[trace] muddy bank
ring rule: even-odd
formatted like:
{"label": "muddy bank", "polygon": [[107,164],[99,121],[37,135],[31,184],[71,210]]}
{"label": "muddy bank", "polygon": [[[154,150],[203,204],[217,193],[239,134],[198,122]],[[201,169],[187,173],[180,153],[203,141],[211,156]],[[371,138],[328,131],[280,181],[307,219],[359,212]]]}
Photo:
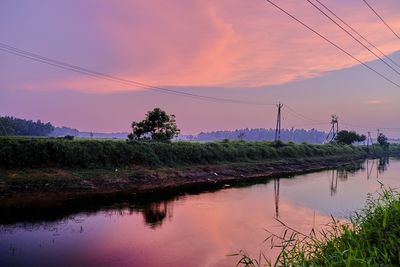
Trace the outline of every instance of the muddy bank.
{"label": "muddy bank", "polygon": [[[170,199],[183,194],[192,194],[220,189],[226,187],[246,185],[265,182],[274,177],[291,176],[297,174],[344,166],[350,168],[359,169],[365,157],[359,156],[352,157],[332,157],[284,160],[265,162],[253,162],[230,164],[208,165],[174,168],[147,169],[141,168],[93,170],[38,169],[10,170],[0,170],[1,179],[0,188],[0,211],[4,215],[13,213],[12,218],[36,220],[35,216],[41,217],[45,214],[58,220],[60,213],[73,213],[79,210],[89,210],[101,208],[105,206],[129,202],[138,205],[152,201]],[[0,223],[11,223],[8,216],[3,216]]]}

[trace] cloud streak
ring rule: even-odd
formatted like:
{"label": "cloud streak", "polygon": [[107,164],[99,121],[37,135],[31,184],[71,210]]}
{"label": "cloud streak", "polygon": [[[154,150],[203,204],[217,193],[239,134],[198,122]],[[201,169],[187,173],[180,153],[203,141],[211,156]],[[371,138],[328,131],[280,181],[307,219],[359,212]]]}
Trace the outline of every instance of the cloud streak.
{"label": "cloud streak", "polygon": [[[319,76],[326,72],[349,67],[358,64],[281,13],[264,1],[223,0],[219,1],[203,0],[186,1],[182,0],[160,1],[95,1],[91,0],[82,5],[79,1],[66,1],[61,8],[49,2],[44,11],[36,9],[31,15],[24,17],[7,15],[0,20],[5,40],[16,46],[75,64],[127,78],[160,86],[197,86],[256,87],[274,85]],[[139,89],[85,77],[79,74],[51,70],[46,66],[34,67],[39,63],[28,63],[24,60],[16,60],[10,56],[0,55],[10,67],[6,69],[5,79],[1,80],[2,87],[52,90],[69,89],[95,93]],[[399,42],[360,1],[323,1],[386,53],[390,54],[398,50]],[[315,10],[305,1],[284,1],[282,6],[366,62],[375,58]],[[400,27],[400,20],[395,11],[400,5],[397,1],[392,0],[376,4],[377,8],[395,29]],[[20,13],[31,8],[35,1],[16,4],[11,1],[5,1],[5,7],[18,9]],[[24,30],[36,31],[37,39],[15,33]],[[49,22],[54,24],[43,29]],[[66,12],[75,12],[69,17]]]}

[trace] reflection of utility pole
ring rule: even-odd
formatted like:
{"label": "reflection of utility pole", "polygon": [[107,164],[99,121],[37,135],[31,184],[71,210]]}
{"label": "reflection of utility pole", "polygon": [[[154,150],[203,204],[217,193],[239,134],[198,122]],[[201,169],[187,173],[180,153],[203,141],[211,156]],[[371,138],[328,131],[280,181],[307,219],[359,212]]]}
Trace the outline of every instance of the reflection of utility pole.
{"label": "reflection of utility pole", "polygon": [[278,218],[279,216],[279,194],[280,188],[279,190],[280,184],[280,178],[274,178],[274,188],[275,204],[275,217]]}
{"label": "reflection of utility pole", "polygon": [[337,193],[337,183],[338,177],[337,172],[335,176],[335,170],[332,170],[331,185],[330,187],[331,195],[332,196]]}
{"label": "reflection of utility pole", "polygon": [[276,105],[278,109],[277,116],[276,125],[275,138],[275,142],[279,141],[280,140],[281,124],[281,109],[283,106],[284,105],[280,103]]}
{"label": "reflection of utility pole", "polygon": [[369,169],[369,160],[367,158],[367,179],[368,181],[372,173],[374,164],[375,164],[375,162],[373,159],[371,167]]}

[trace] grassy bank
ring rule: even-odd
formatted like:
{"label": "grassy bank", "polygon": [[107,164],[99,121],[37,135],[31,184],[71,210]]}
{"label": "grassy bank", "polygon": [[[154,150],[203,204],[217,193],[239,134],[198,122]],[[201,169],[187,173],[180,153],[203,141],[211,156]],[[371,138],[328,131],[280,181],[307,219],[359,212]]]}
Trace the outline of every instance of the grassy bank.
{"label": "grassy bank", "polygon": [[[334,220],[320,233],[311,232],[310,234],[306,235],[286,226],[282,236],[271,236],[276,242],[274,246],[282,248],[281,254],[279,256],[275,266],[400,266],[400,194],[390,189],[383,189],[382,193],[376,198],[369,197],[366,207],[352,216],[350,222],[346,224],[341,224]],[[245,255],[241,255],[240,266],[269,266],[272,264],[266,259],[252,259]]]}
{"label": "grassy bank", "polygon": [[[172,167],[182,165],[190,165],[261,161],[294,158],[300,158],[348,155],[366,155],[368,151],[363,147],[330,144],[324,145],[299,144],[289,143],[278,146],[270,142],[222,142],[200,143],[178,142],[167,143],[147,142],[137,142],[89,140],[69,140],[46,138],[0,138],[0,166],[4,168],[66,167],[89,168],[99,168],[128,167],[134,165],[145,166]],[[400,151],[400,146],[392,146],[391,150]],[[377,145],[373,151],[379,153],[380,149]]]}

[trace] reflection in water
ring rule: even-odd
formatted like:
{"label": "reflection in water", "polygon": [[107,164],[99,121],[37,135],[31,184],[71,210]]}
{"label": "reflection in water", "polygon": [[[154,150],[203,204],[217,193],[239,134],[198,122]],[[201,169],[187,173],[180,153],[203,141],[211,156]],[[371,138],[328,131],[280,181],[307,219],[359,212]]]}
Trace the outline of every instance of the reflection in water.
{"label": "reflection in water", "polygon": [[367,180],[369,180],[371,176],[373,169],[373,168],[375,164],[375,160],[372,160],[372,164],[368,162],[370,162],[370,161],[368,158],[366,161],[366,168]]}
{"label": "reflection in water", "polygon": [[[400,161],[394,160],[380,160],[370,160],[350,168],[341,168],[285,178],[274,178],[265,183],[244,187],[233,187],[215,192],[179,197],[159,198],[155,201],[113,203],[99,207],[80,210],[71,205],[60,206],[56,209],[35,210],[35,220],[13,219],[4,220],[0,217],[0,266],[152,266],[232,266],[236,264],[236,259],[224,256],[244,249],[254,256],[261,250],[269,257],[275,257],[268,244],[259,245],[265,238],[265,228],[278,234],[276,218],[300,231],[307,232],[314,226],[322,226],[330,220],[330,215],[343,219],[352,211],[360,208],[364,205],[367,193],[372,193],[381,187],[374,177],[376,172],[384,184],[393,187],[400,187]],[[52,216],[45,217],[46,213],[52,213]],[[62,213],[62,207],[68,211]]]}
{"label": "reflection in water", "polygon": [[169,219],[172,219],[173,215],[173,202],[171,201],[161,201],[163,202],[153,203],[147,204],[143,211],[143,215],[146,223],[148,225],[153,229],[157,227],[161,226],[167,215]]}
{"label": "reflection in water", "polygon": [[274,191],[275,207],[275,217],[278,218],[279,218],[279,200],[280,182],[280,178],[274,178]]}
{"label": "reflection in water", "polygon": [[378,171],[378,174],[381,174],[387,170],[389,163],[389,157],[384,157],[386,158],[380,158],[379,160],[378,169],[377,167]]}
{"label": "reflection in water", "polygon": [[365,165],[366,163],[366,168],[367,180],[370,179],[370,178],[373,173],[373,169],[376,164],[376,179],[379,179],[379,176],[385,172],[388,168],[390,162],[389,161],[389,157],[385,157],[383,158],[376,159],[370,160],[366,160]]}
{"label": "reflection in water", "polygon": [[338,176],[336,171],[336,176],[335,174],[335,170],[330,171],[332,172],[331,179],[330,192],[331,196],[335,195],[337,192],[337,188]]}

